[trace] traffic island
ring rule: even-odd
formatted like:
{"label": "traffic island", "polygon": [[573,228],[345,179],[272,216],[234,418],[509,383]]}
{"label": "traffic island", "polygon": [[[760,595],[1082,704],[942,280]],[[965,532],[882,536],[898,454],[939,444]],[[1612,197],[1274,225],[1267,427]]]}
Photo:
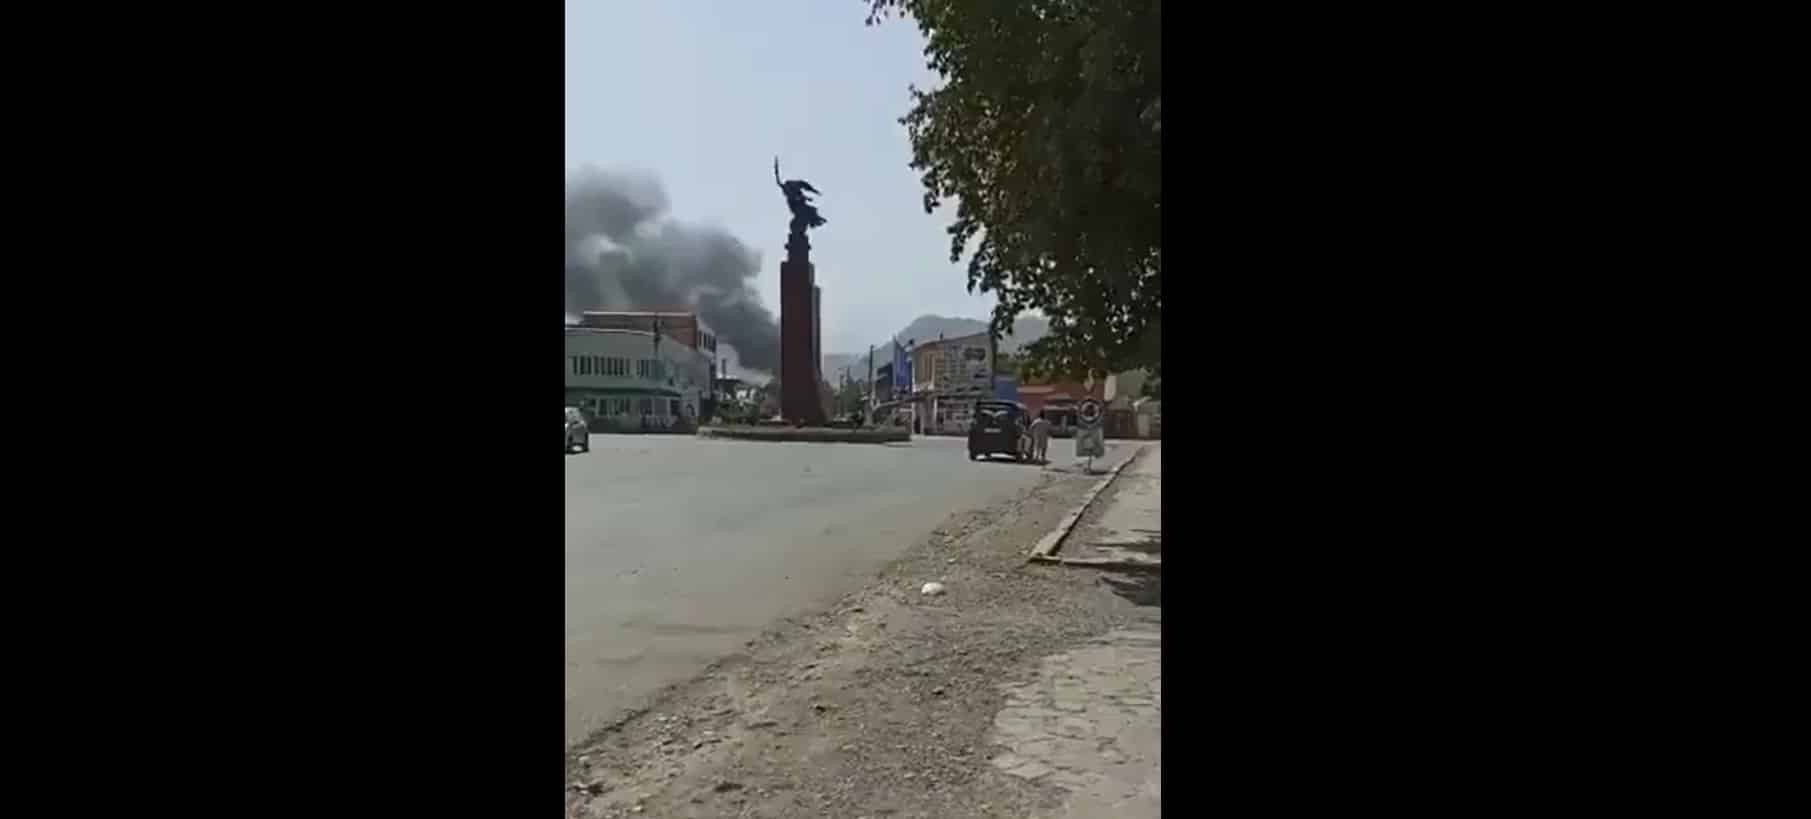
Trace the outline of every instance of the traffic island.
{"label": "traffic island", "polygon": [[879,444],[910,441],[910,431],[896,427],[849,428],[770,426],[711,426],[702,428],[698,432],[699,437],[776,442],[848,443],[862,443]]}

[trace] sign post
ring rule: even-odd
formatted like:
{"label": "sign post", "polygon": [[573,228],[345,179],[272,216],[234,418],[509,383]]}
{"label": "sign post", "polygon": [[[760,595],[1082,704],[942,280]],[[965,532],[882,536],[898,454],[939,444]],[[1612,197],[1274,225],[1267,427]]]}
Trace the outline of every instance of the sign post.
{"label": "sign post", "polygon": [[1092,462],[1095,457],[1105,456],[1103,421],[1104,409],[1098,399],[1086,398],[1077,405],[1077,418],[1076,455],[1088,459],[1084,471],[1092,475]]}

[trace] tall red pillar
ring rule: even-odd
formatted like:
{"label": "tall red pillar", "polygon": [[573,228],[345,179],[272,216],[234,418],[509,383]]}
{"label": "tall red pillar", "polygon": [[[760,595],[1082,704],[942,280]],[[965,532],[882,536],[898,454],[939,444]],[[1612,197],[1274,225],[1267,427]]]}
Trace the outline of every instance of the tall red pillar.
{"label": "tall red pillar", "polygon": [[781,415],[789,422],[816,426],[825,423],[819,398],[817,381],[818,365],[814,360],[814,268],[809,259],[809,242],[801,230],[789,236],[786,259],[781,266]]}

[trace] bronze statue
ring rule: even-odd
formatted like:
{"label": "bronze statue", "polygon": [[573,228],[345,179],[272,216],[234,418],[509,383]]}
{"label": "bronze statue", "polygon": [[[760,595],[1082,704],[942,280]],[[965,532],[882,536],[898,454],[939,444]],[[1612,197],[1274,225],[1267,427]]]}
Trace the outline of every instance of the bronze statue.
{"label": "bronze statue", "polygon": [[774,172],[776,184],[781,190],[793,216],[791,227],[794,233],[803,234],[807,228],[818,228],[827,223],[807,197],[807,192],[812,195],[822,195],[809,183],[803,180],[795,180],[781,181],[777,155],[774,161]]}

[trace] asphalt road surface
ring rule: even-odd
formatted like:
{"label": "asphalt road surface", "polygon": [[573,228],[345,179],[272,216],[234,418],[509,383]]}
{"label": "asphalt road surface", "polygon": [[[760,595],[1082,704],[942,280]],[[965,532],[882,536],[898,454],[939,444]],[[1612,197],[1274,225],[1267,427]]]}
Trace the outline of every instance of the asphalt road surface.
{"label": "asphalt road surface", "polygon": [[[1040,469],[1006,460],[970,462],[961,438],[917,437],[909,444],[880,445],[740,442],[680,436],[592,435],[590,452],[566,456],[565,560],[566,743],[576,742],[667,684],[689,678],[780,618],[812,610],[862,586],[882,566],[955,512],[987,505],[1035,483]],[[1049,459],[1054,466],[1072,463],[1073,440],[1052,440]]]}

